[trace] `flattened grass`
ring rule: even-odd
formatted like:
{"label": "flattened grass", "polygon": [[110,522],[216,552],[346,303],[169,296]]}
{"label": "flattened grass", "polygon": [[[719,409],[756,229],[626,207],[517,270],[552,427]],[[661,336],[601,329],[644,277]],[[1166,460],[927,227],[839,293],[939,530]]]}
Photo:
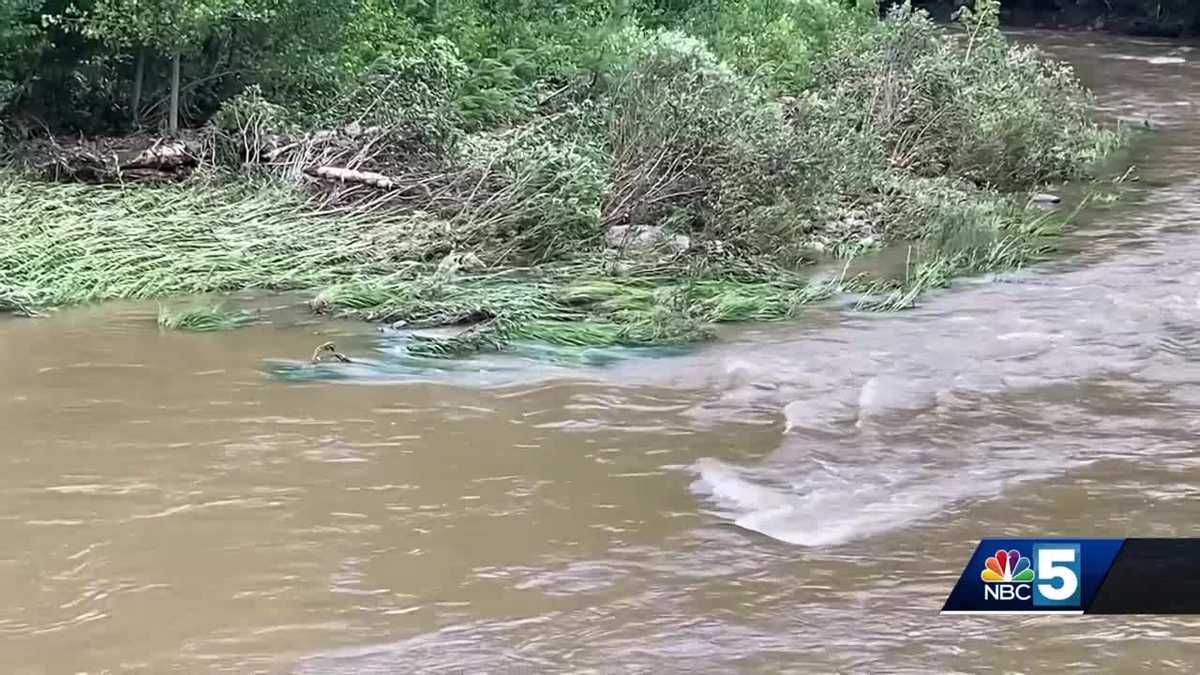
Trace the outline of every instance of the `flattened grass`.
{"label": "flattened grass", "polygon": [[396,249],[376,240],[399,236],[407,225],[404,221],[388,223],[353,212],[320,214],[304,208],[300,197],[294,191],[271,183],[192,185],[133,188],[46,184],[19,180],[0,180],[0,278],[13,287],[28,289],[34,304],[65,305],[113,299],[143,299],[254,288],[277,290],[312,288],[363,275],[396,272],[404,267],[395,260]]}
{"label": "flattened grass", "polygon": [[[432,255],[425,223],[413,216],[385,216],[353,209],[323,212],[309,208],[295,191],[274,183],[251,185],[203,184],[134,189],[45,184],[11,180],[0,186],[0,282],[0,311],[32,314],[36,308],[117,299],[146,299],[252,289],[314,291],[314,312],[409,327],[460,327],[452,337],[413,337],[410,352],[446,358],[528,341],[575,347],[675,345],[709,339],[718,323],[779,321],[794,317],[799,308],[842,291],[872,290],[871,309],[895,310],[911,306],[926,289],[945,285],[951,276],[1019,266],[1040,253],[1042,229],[1004,230],[1015,214],[999,210],[995,218],[955,218],[939,224],[921,245],[927,249],[904,280],[837,279],[816,283],[761,256],[708,257],[694,252],[676,257],[614,260],[601,251],[583,249],[575,257],[491,273],[465,255]],[[254,320],[251,316],[217,307],[160,308],[159,322],[164,328],[199,331],[232,329]]]}

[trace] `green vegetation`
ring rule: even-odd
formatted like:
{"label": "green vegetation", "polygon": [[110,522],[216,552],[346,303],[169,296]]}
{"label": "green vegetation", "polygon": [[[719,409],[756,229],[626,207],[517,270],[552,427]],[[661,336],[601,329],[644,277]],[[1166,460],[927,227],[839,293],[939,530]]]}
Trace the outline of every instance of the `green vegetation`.
{"label": "green vegetation", "polygon": [[[12,88],[2,117],[15,133],[44,108],[50,83],[64,84],[50,65],[86,55],[96,72],[75,61],[70,95],[89,102],[90,114],[68,105],[52,118],[52,128],[92,131],[171,117],[167,106],[132,104],[165,80],[155,68],[182,64],[180,112],[201,147],[197,174],[183,183],[139,187],[50,184],[10,170],[0,184],[0,287],[30,308],[121,298],[148,298],[249,289],[311,289],[314,311],[419,327],[459,326],[454,338],[414,338],[413,351],[441,357],[533,339],[563,345],[668,345],[707,338],[716,322],[786,320],[803,304],[843,292],[866,292],[864,307],[910,307],[923,289],[944,286],[952,276],[1018,267],[1045,254],[1058,223],[1026,207],[1026,194],[1046,184],[1078,178],[1115,146],[1118,137],[1091,122],[1089,98],[1066,66],[1007,43],[996,26],[997,4],[981,0],[962,25],[947,31],[905,7],[878,21],[863,4],[842,0],[602,1],[361,0],[345,3],[190,0],[147,18],[145,4],[97,0],[12,35],[24,47],[0,58]],[[812,263],[855,256],[892,245],[909,246],[911,261],[905,279],[842,278],[810,283]],[[164,325],[228,327],[229,315],[207,311],[161,317]],[[20,15],[22,4],[0,0],[0,19]]]}

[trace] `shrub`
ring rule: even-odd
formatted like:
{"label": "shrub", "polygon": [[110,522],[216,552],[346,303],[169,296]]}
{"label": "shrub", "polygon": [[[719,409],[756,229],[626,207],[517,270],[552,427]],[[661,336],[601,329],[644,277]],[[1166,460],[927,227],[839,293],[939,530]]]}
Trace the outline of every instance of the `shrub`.
{"label": "shrub", "polygon": [[996,23],[997,4],[992,0],[979,0],[976,15],[966,14],[966,34],[955,36],[936,26],[924,12],[912,10],[910,5],[898,6],[876,30],[847,34],[818,72],[816,89],[838,109],[861,112],[858,128],[879,138],[890,167],[923,176],[956,175],[977,184],[1007,190],[1027,189],[1040,183],[1073,177],[1107,149],[1114,137],[1098,129],[1090,118],[1090,99],[1067,65],[1048,60],[1033,48],[1009,46]]}
{"label": "shrub", "polygon": [[689,24],[694,34],[711,36],[711,43],[717,53],[744,73],[764,77],[778,90],[796,91],[809,85],[812,66],[820,59],[838,34],[857,30],[858,21],[871,17],[863,7],[848,7],[844,0],[728,0],[721,2],[700,2],[690,11]]}
{"label": "shrub", "polygon": [[468,190],[451,220],[456,230],[467,233],[470,238],[464,245],[488,248],[482,254],[485,260],[525,263],[573,254],[598,241],[601,235],[600,216],[605,164],[600,149],[592,142],[569,135],[558,136],[535,125],[509,131],[475,134],[463,145],[464,166],[459,177],[459,187]]}
{"label": "shrub", "polygon": [[443,150],[451,147],[460,138],[461,118],[454,102],[468,72],[454,45],[444,38],[436,38],[427,44],[384,55],[371,64],[328,108],[324,116],[328,123],[340,125],[353,121],[367,127],[380,127],[388,131],[388,141],[395,145]]}
{"label": "shrub", "polygon": [[626,46],[626,59],[610,71],[605,104],[605,139],[612,164],[604,210],[605,226],[666,224],[677,230],[718,235],[738,213],[757,203],[773,201],[780,186],[794,180],[798,165],[785,136],[780,108],[754,80],[739,75],[697,39],[672,31],[646,32],[627,30],[616,38]]}
{"label": "shrub", "polygon": [[265,99],[259,86],[254,85],[224,103],[210,122],[212,133],[214,159],[218,164],[237,167],[258,161],[260,152],[267,144],[270,137],[288,131],[293,127],[292,116],[286,109]]}

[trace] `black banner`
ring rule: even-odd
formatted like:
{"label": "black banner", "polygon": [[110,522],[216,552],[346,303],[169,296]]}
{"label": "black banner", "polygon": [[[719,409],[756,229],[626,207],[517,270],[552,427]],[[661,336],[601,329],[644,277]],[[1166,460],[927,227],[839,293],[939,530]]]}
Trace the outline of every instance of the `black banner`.
{"label": "black banner", "polygon": [[1200,614],[1200,539],[1144,539],[1132,538],[1125,541],[1110,570],[1085,612],[1089,614]]}
{"label": "black banner", "polygon": [[1200,538],[1176,539],[1103,539],[1050,537],[985,539],[980,542],[942,609],[946,613],[998,613],[1145,614],[1200,614]]}

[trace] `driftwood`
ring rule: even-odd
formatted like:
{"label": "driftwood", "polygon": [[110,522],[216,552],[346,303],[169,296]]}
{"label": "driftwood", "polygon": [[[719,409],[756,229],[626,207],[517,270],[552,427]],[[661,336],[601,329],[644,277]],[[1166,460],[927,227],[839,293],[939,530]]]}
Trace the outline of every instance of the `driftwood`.
{"label": "driftwood", "polygon": [[355,183],[367,185],[381,189],[388,190],[398,187],[398,182],[381,173],[362,171],[325,166],[306,169],[306,173],[314,177],[346,183]]}
{"label": "driftwood", "polygon": [[[420,163],[420,156],[395,157],[381,149],[381,141],[389,130],[352,123],[344,128],[316,131],[298,136],[275,134],[230,133],[210,128],[184,132],[179,136],[169,139],[142,134],[123,137],[101,137],[93,139],[49,139],[32,143],[27,155],[41,158],[36,164],[50,180],[96,183],[167,182],[187,178],[202,161],[211,162],[221,153],[220,143],[232,144],[231,150],[246,164],[256,164],[303,173],[318,180],[319,186],[341,196],[379,190],[401,200],[431,195],[429,182],[436,183],[443,177],[412,172],[412,165]],[[388,175],[388,169],[398,170],[400,174]]]}
{"label": "driftwood", "polygon": [[217,140],[233,144],[245,163],[256,163],[278,167],[304,166],[307,174],[315,176],[314,167],[341,165],[354,171],[374,157],[370,150],[387,131],[381,127],[364,127],[354,122],[343,128],[318,130],[300,135],[272,133],[261,133],[256,130],[238,132],[216,129],[214,134]]}
{"label": "driftwood", "polygon": [[133,136],[116,139],[111,138],[65,143],[50,141],[45,151],[47,159],[40,167],[52,180],[94,183],[159,182],[175,181],[187,177],[199,162],[197,144],[184,139],[167,139],[144,136]]}

